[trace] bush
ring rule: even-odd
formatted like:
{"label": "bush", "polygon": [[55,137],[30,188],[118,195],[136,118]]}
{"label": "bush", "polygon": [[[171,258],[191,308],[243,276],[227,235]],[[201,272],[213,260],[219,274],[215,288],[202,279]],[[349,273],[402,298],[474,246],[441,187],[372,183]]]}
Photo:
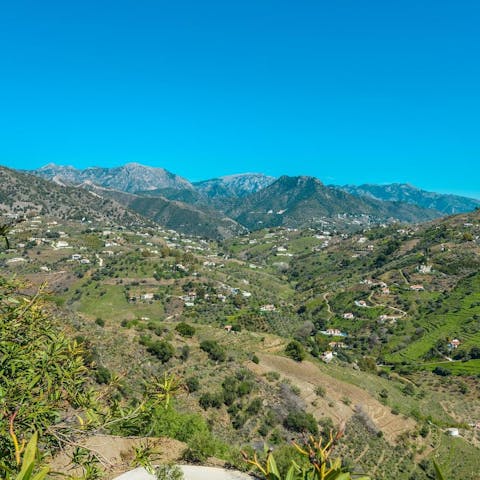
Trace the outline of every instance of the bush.
{"label": "bush", "polygon": [[180,352],[180,358],[182,361],[186,361],[189,357],[190,353],[190,347],[187,345],[183,345]]}
{"label": "bush", "polygon": [[96,318],[95,323],[100,326],[103,327],[105,326],[105,321],[101,318],[97,317],[99,318]]}
{"label": "bush", "polygon": [[175,353],[175,349],[173,345],[166,341],[156,341],[150,343],[147,348],[148,352],[156,356],[162,363],[166,363],[173,357]]}
{"label": "bush", "polygon": [[183,460],[193,463],[203,463],[211,456],[215,455],[215,443],[210,433],[201,431],[194,434],[188,442],[188,446],[182,455]]}
{"label": "bush", "polygon": [[191,393],[199,390],[200,387],[200,383],[197,377],[190,377],[186,379],[186,385],[188,389],[189,392]]}
{"label": "bush", "polygon": [[318,435],[318,426],[316,421],[312,414],[299,410],[293,411],[288,414],[283,423],[285,427],[289,430],[301,433],[308,432],[314,435]]}
{"label": "bush", "polygon": [[224,350],[216,341],[212,340],[205,340],[200,343],[200,348],[208,354],[211,360],[215,361],[219,361],[223,362],[227,358]]}
{"label": "bush", "polygon": [[306,354],[304,349],[302,345],[298,341],[294,340],[293,340],[286,346],[285,351],[285,353],[291,358],[295,360],[300,362],[306,358]]}
{"label": "bush", "polygon": [[259,398],[255,398],[249,405],[245,411],[251,415],[255,415],[259,413],[262,407],[262,400]]}
{"label": "bush", "polygon": [[207,393],[202,394],[199,400],[199,404],[205,411],[209,408],[220,408],[224,400],[222,395],[223,394],[219,393],[214,394],[214,393],[207,392]]}
{"label": "bush", "polygon": [[61,418],[60,412],[68,409],[70,404],[75,407],[84,405],[89,401],[84,394],[87,371],[83,357],[85,344],[81,345],[67,338],[56,326],[40,295],[29,298],[20,284],[15,283],[0,276],[0,345],[1,359],[0,400],[2,415],[0,431],[0,465],[14,471],[17,467],[13,443],[7,427],[9,419],[13,422],[13,411],[16,418],[14,429],[18,438],[31,438],[32,428],[38,431],[44,445],[58,444],[58,440],[51,436],[49,427]]}
{"label": "bush", "polygon": [[192,326],[184,322],[180,322],[175,328],[176,331],[182,336],[192,338],[195,333],[195,328]]}
{"label": "bush", "polygon": [[433,373],[440,376],[447,376],[451,375],[451,371],[445,368],[445,367],[438,366],[433,369]]}
{"label": "bush", "polygon": [[94,376],[97,383],[102,384],[106,384],[110,382],[112,378],[112,375],[110,371],[106,368],[102,366],[99,366],[95,372]]}

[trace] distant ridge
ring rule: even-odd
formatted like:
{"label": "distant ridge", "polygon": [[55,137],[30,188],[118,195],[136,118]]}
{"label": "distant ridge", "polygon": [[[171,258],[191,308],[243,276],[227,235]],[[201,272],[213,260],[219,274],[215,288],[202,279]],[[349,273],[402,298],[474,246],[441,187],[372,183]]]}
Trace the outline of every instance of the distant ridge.
{"label": "distant ridge", "polygon": [[61,166],[51,163],[31,172],[37,175],[50,180],[65,182],[72,184],[80,184],[86,181],[89,181],[97,185],[131,193],[163,188],[186,189],[193,189],[192,184],[187,180],[162,168],[151,167],[142,165],[138,163],[128,163],[123,166],[111,168],[93,167],[89,167],[85,169],[79,169],[69,166]]}
{"label": "distant ridge", "polygon": [[426,191],[409,184],[394,183],[386,185],[364,184],[359,186],[349,185],[340,188],[356,196],[371,198],[386,201],[397,201],[417,205],[424,208],[433,209],[448,215],[472,211],[476,208],[480,207],[480,201],[472,198],[450,194],[442,194]]}
{"label": "distant ridge", "polygon": [[226,213],[243,225],[251,229],[282,225],[292,227],[304,226],[329,219],[337,223],[336,219],[339,215],[362,216],[369,216],[376,221],[387,220],[397,220],[411,222],[430,220],[442,216],[439,212],[422,208],[418,206],[356,197],[339,188],[326,186],[317,178],[305,176],[294,177],[282,176],[269,186],[249,196],[239,200],[231,207],[227,209]]}
{"label": "distant ridge", "polygon": [[232,197],[244,197],[250,194],[255,193],[270,185],[275,181],[274,177],[268,176],[258,173],[247,173],[243,174],[235,174],[193,183],[194,187],[201,193],[211,198]]}
{"label": "distant ridge", "polygon": [[[459,196],[427,192],[407,184],[346,186],[342,187],[324,185],[319,179],[309,176],[282,176],[278,179],[259,173],[235,174],[193,183],[162,168],[147,167],[136,163],[130,163],[120,167],[111,168],[91,167],[80,171],[74,167],[51,164],[31,172],[62,185],[73,185],[85,188],[117,201],[143,215],[166,226],[186,233],[214,238],[224,238],[240,233],[246,229],[254,230],[266,227],[285,226],[295,228],[318,224],[330,225],[334,228],[360,228],[371,224],[397,221],[415,223],[427,221],[449,214],[471,211],[480,206],[480,201]],[[101,193],[94,188],[106,189]]]}

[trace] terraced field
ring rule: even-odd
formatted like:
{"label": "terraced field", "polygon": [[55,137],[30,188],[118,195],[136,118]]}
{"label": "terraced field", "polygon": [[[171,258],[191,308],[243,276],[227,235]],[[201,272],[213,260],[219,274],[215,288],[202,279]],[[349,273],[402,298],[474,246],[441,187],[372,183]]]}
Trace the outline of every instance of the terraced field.
{"label": "terraced field", "polygon": [[[328,416],[335,420],[337,424],[348,421],[354,414],[357,406],[361,407],[382,432],[387,440],[393,442],[401,434],[413,430],[416,423],[411,419],[392,414],[390,409],[371,396],[364,390],[325,374],[312,362],[306,361],[299,363],[285,357],[266,354],[260,354],[260,364],[249,363],[249,368],[257,374],[261,375],[271,371],[275,371],[292,382],[291,383],[300,389],[300,395],[305,401],[309,410],[318,419]],[[325,397],[320,397],[314,392],[319,385],[327,391]]]}

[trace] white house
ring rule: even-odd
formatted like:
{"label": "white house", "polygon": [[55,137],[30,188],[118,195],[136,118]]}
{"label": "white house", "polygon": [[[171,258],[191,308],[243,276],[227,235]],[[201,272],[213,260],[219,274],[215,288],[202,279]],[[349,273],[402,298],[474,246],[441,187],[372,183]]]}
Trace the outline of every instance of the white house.
{"label": "white house", "polygon": [[333,352],[331,351],[326,351],[321,355],[320,359],[326,363],[330,363],[333,358]]}
{"label": "white house", "polygon": [[276,310],[276,307],[272,304],[268,304],[260,307],[260,311],[265,312],[271,312]]}

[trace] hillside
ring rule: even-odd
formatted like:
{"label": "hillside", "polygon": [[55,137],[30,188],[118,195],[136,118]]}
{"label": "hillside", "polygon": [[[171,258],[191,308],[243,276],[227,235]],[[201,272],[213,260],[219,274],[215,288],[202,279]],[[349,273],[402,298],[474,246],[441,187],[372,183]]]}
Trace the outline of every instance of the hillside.
{"label": "hillside", "polygon": [[[141,395],[143,380],[167,372],[184,379],[186,392],[175,399],[176,414],[170,412],[167,420],[149,420],[147,431],[136,424],[128,427],[129,435],[167,435],[196,448],[206,448],[183,422],[192,422],[199,428],[209,421],[214,455],[233,461],[225,446],[256,445],[267,442],[288,458],[285,442],[306,428],[327,430],[345,423],[347,431],[337,450],[359,471],[370,473],[374,479],[429,479],[432,458],[438,459],[449,476],[455,471],[462,479],[475,480],[480,437],[475,425],[480,417],[478,366],[475,347],[479,343],[478,308],[480,214],[476,212],[434,221],[422,226],[395,225],[372,228],[360,234],[336,234],[319,229],[268,229],[233,238],[224,243],[209,242],[159,228],[84,228],[80,222],[50,222],[47,217],[28,221],[10,233],[13,250],[0,252],[1,270],[39,285],[47,280],[51,297],[77,337],[92,352],[99,389],[110,377],[117,397],[128,403]],[[287,358],[286,347],[294,339],[302,346],[304,360],[300,362]],[[49,240],[59,234],[70,246],[59,248]],[[446,428],[459,428],[460,438],[448,437]],[[460,345],[448,352],[448,342],[457,337]],[[29,242],[33,236],[41,241]]]}
{"label": "hillside", "polygon": [[[95,167],[82,170],[50,164],[33,172],[38,175],[56,181],[90,188],[94,185],[111,190],[136,194],[132,208],[148,216],[187,233],[219,238],[229,236],[228,231],[241,232],[239,228],[232,228],[235,222],[250,230],[254,230],[266,227],[285,226],[293,228],[322,224],[337,228],[350,230],[359,226],[391,221],[422,222],[441,216],[447,208],[445,202],[451,206],[453,200],[439,196],[434,203],[423,202],[429,207],[418,205],[412,201],[413,195],[400,195],[376,199],[372,194],[358,196],[360,191],[352,190],[353,195],[344,189],[325,185],[314,177],[283,177],[276,179],[260,174],[239,174],[204,181],[193,184],[163,169],[131,164],[116,168],[101,168]],[[215,232],[214,223],[220,223],[222,232]],[[167,205],[166,200],[180,203]]]}
{"label": "hillside", "polygon": [[87,222],[100,222],[106,224],[115,223],[119,225],[146,225],[150,223],[146,218],[127,209],[119,203],[111,199],[101,197],[93,192],[89,192],[83,188],[62,186],[35,176],[6,168],[0,166],[0,212],[4,214],[21,216],[26,215],[46,215],[60,219],[70,219],[83,220]]}
{"label": "hillside", "polygon": [[[116,190],[98,187],[90,183],[81,186],[93,192],[102,197],[111,198],[146,218],[156,222],[164,227],[188,234],[218,240],[229,238],[246,232],[246,229],[236,222],[217,211],[206,205],[194,205],[180,201],[168,199],[159,194],[163,189],[145,193],[140,195],[123,192]],[[178,189],[168,189],[169,192],[178,192],[181,198],[184,194],[191,195],[195,191]]]}
{"label": "hillside", "polygon": [[480,208],[480,200],[456,195],[435,193],[422,190],[409,184],[395,184],[383,185],[365,184],[359,186],[347,185],[340,188],[352,194],[361,197],[371,198],[379,200],[401,202],[416,205],[420,207],[438,211],[448,215],[459,213],[472,211],[476,208]]}
{"label": "hillside", "polygon": [[[319,180],[312,177],[291,177],[283,176],[267,187],[227,207],[226,213],[243,225],[251,229],[257,229],[265,227],[286,226],[295,228],[318,224],[323,222],[336,224],[349,223],[369,223],[369,221],[385,221],[393,219],[411,222],[423,221],[440,216],[438,212],[400,203],[386,202],[355,197],[339,189],[323,185]],[[342,215],[346,220],[342,221]]]}

